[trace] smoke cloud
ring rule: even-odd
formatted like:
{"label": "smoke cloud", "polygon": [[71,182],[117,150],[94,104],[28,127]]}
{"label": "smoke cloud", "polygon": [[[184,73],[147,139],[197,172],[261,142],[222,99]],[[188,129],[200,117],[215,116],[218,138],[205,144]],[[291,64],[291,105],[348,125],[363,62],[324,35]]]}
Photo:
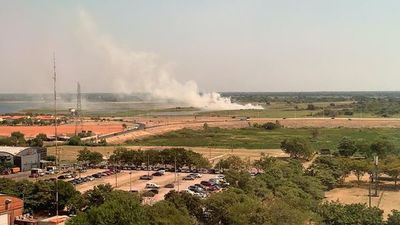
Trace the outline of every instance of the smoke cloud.
{"label": "smoke cloud", "polygon": [[171,74],[172,65],[162,62],[157,54],[131,51],[119,46],[112,38],[98,32],[96,25],[89,15],[84,10],[80,10],[79,17],[80,24],[79,29],[79,36],[86,44],[91,46],[94,53],[104,61],[106,71],[114,75],[110,80],[116,91],[125,93],[142,92],[149,93],[152,97],[156,99],[175,102],[183,105],[188,106],[211,110],[253,109],[263,109],[259,106],[250,104],[243,105],[232,102],[230,98],[223,97],[218,93],[214,92],[201,94],[198,85],[193,81],[189,81],[182,83],[176,80]]}

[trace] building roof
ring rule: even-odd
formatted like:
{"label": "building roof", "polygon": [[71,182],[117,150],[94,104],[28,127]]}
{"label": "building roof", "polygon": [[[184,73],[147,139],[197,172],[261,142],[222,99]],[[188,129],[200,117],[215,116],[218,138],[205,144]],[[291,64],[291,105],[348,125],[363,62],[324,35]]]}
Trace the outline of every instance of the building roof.
{"label": "building roof", "polygon": [[58,215],[60,216],[55,216],[48,218],[40,220],[40,222],[48,222],[55,223],[57,224],[65,221],[69,219],[69,217],[65,215]]}
{"label": "building roof", "polygon": [[0,152],[5,152],[13,155],[17,155],[26,149],[31,148],[29,147],[16,147],[4,146],[0,146]]}

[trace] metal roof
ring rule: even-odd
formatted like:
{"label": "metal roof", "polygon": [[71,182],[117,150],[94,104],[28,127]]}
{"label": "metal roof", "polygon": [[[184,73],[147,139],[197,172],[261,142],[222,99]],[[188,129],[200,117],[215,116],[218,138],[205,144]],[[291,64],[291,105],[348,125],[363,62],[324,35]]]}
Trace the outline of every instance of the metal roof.
{"label": "metal roof", "polygon": [[5,152],[13,155],[17,155],[26,149],[31,148],[29,147],[16,147],[4,146],[0,146],[0,152]]}

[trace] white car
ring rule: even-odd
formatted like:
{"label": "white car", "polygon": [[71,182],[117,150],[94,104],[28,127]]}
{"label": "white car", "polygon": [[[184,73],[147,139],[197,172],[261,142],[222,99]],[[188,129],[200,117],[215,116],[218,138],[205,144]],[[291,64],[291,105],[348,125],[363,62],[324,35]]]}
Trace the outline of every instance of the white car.
{"label": "white car", "polygon": [[152,189],[159,189],[160,187],[160,186],[154,183],[147,183],[145,187],[145,188]]}
{"label": "white car", "polygon": [[190,175],[196,178],[201,178],[202,176],[202,174],[198,173],[194,173],[190,174]]}
{"label": "white car", "polygon": [[219,174],[218,176],[217,174],[215,178],[220,179],[225,179],[225,176],[223,174]]}
{"label": "white car", "polygon": [[196,193],[188,189],[186,189],[182,191],[192,195],[195,195]]}

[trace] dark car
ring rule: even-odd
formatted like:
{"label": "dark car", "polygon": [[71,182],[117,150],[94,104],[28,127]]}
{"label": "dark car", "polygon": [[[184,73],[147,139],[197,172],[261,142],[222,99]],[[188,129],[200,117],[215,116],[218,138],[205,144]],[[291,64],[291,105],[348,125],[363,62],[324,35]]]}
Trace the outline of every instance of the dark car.
{"label": "dark car", "polygon": [[67,176],[63,175],[59,175],[61,176],[58,176],[58,179],[64,180],[62,179],[67,179]]}
{"label": "dark car", "polygon": [[172,183],[166,185],[163,187],[168,188],[173,188],[176,186]]}
{"label": "dark car", "polygon": [[101,173],[98,173],[91,175],[96,178],[101,178],[102,176],[102,174]]}
{"label": "dark car", "polygon": [[158,194],[159,192],[159,190],[154,188],[152,189],[151,189],[148,191],[155,193],[153,194]]}
{"label": "dark car", "polygon": [[190,175],[188,175],[184,177],[183,180],[195,180],[195,177]]}
{"label": "dark car", "polygon": [[162,176],[165,175],[161,172],[158,172],[158,171],[154,173],[153,172],[152,176]]}
{"label": "dark car", "polygon": [[200,184],[206,186],[207,187],[212,186],[212,183],[208,181],[201,181]]}
{"label": "dark car", "polygon": [[205,190],[206,190],[206,186],[205,186],[201,184],[195,184],[195,186],[199,187]]}
{"label": "dark car", "polygon": [[142,175],[144,176],[140,176],[140,180],[152,180],[153,178],[153,176],[147,175]]}

